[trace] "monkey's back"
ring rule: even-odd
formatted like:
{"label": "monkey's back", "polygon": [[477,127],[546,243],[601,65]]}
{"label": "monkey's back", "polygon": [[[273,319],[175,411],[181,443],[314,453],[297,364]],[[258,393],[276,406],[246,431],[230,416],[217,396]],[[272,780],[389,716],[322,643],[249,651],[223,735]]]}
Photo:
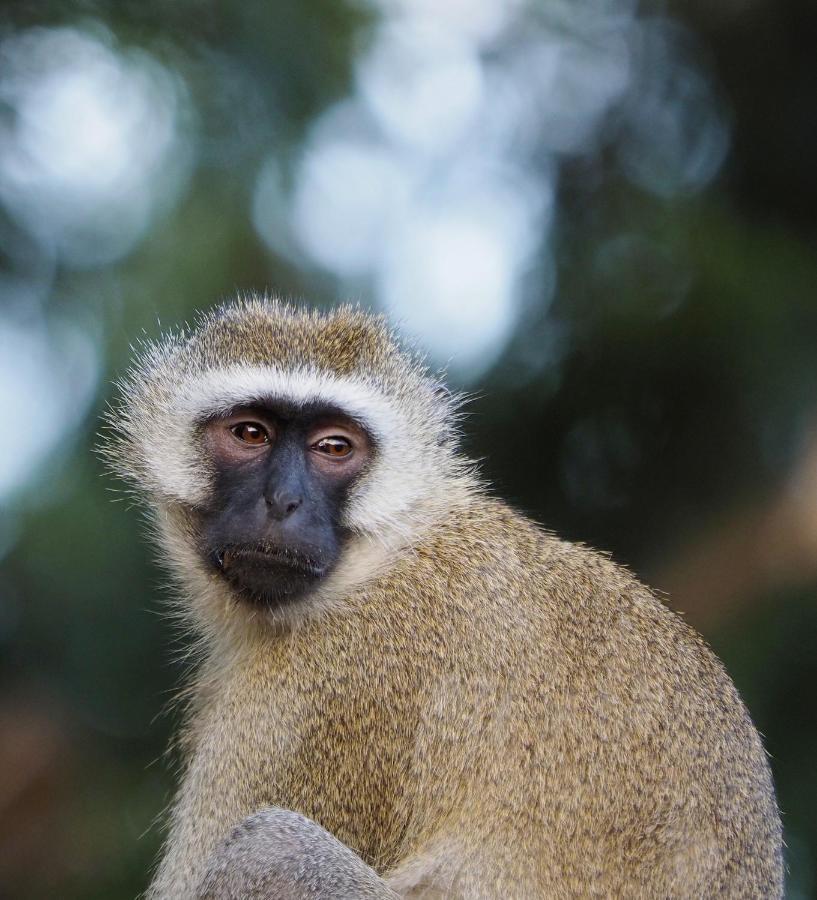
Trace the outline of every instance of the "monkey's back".
{"label": "monkey's back", "polygon": [[346,600],[341,609],[315,618],[289,634],[250,639],[226,660],[215,655],[202,675],[188,739],[190,759],[174,815],[179,832],[157,880],[160,897],[164,874],[183,867],[190,882],[219,839],[241,818],[267,805],[293,809],[317,821],[376,868],[403,896],[532,897],[602,896],[685,897],[774,897],[782,894],[781,828],[763,745],[728,675],[701,639],[625,570],[598,553],[560,541],[498,501],[477,496],[452,511],[387,573]]}
{"label": "monkey's back", "polygon": [[387,592],[404,598],[405,610],[390,609],[395,633],[409,626],[418,653],[415,688],[418,693],[416,729],[405,765],[416,793],[407,798],[403,849],[423,853],[440,842],[439,821],[450,821],[451,848],[441,851],[452,867],[437,874],[440,884],[482,886],[473,896],[513,891],[513,885],[534,884],[542,896],[776,896],[782,893],[781,829],[768,763],[758,735],[727,673],[699,636],[624,569],[598,553],[560,541],[498,501],[481,498],[458,511],[399,567]]}

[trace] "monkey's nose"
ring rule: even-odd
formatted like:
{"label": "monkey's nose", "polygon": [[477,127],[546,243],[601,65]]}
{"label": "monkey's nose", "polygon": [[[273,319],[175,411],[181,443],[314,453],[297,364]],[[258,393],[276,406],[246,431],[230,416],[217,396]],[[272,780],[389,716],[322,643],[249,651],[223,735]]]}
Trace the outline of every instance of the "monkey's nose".
{"label": "monkey's nose", "polygon": [[277,490],[265,496],[265,501],[270,515],[278,520],[282,520],[288,517],[298,509],[302,504],[303,500],[300,495],[288,490]]}

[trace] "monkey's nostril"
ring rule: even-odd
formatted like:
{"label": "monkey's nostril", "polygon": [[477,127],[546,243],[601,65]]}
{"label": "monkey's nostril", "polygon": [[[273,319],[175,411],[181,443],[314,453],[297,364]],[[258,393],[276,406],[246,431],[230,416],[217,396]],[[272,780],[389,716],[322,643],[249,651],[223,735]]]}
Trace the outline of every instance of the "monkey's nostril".
{"label": "monkey's nostril", "polygon": [[280,519],[286,518],[295,512],[302,504],[302,498],[290,492],[275,492],[270,496],[266,496],[265,498],[268,509],[273,516]]}

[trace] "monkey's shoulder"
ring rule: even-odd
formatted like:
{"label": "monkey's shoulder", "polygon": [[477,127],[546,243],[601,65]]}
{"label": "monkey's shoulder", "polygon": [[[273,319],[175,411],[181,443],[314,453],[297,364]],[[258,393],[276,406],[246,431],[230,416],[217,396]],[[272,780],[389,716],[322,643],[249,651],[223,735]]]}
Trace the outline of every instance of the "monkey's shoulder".
{"label": "monkey's shoulder", "polygon": [[467,643],[483,641],[492,659],[500,658],[504,649],[513,648],[513,655],[527,665],[578,666],[584,678],[621,679],[645,684],[657,680],[701,691],[737,702],[737,695],[722,665],[699,634],[630,571],[600,551],[563,540],[498,499],[479,497],[466,507],[453,512],[451,519],[429,535],[412,556],[395,569],[393,589],[410,594],[413,603],[447,604],[449,616],[431,617],[449,627],[454,620],[463,632],[457,636]]}
{"label": "monkey's shoulder", "polygon": [[[494,681],[520,709],[533,730],[552,729],[570,746],[572,733],[582,753],[616,745],[623,771],[632,751],[645,765],[644,746],[652,746],[665,765],[702,766],[716,782],[720,776],[712,773],[729,759],[741,759],[746,772],[754,772],[766,794],[771,790],[764,751],[744,705],[725,668],[700,635],[625,568],[602,553],[560,539],[499,501],[486,500],[461,513],[459,537],[452,540],[452,529],[447,527],[444,538],[454,544],[433,549],[443,563],[437,572],[427,571],[418,584],[436,583],[431,592],[449,604],[435,628],[455,671],[462,659],[479,681]],[[710,763],[700,762],[709,753]]]}
{"label": "monkey's shoulder", "polygon": [[665,610],[664,605],[624,566],[612,560],[609,555],[581,544],[566,541],[501,500],[479,495],[450,511],[448,517],[431,529],[402,562],[396,581],[403,580],[405,574],[432,581],[437,588],[442,578],[450,593],[479,591],[484,600],[501,602],[510,597],[522,603],[546,603],[551,607],[574,608],[576,613],[599,614],[605,606],[620,611],[621,605],[636,602],[653,611]]}

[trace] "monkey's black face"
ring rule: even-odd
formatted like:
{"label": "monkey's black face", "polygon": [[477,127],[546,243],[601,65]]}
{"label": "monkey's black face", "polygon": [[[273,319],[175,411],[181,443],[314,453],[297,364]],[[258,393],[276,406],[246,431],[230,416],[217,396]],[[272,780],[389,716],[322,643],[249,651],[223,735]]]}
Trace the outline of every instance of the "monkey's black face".
{"label": "monkey's black face", "polygon": [[242,600],[276,607],[297,599],[316,586],[335,567],[346,535],[341,521],[349,489],[372,454],[372,438],[358,425],[339,411],[325,407],[293,408],[280,404],[240,408],[226,417],[210,420],[204,426],[204,439],[217,471],[212,501],[200,511],[201,551],[208,562],[228,581]]}

